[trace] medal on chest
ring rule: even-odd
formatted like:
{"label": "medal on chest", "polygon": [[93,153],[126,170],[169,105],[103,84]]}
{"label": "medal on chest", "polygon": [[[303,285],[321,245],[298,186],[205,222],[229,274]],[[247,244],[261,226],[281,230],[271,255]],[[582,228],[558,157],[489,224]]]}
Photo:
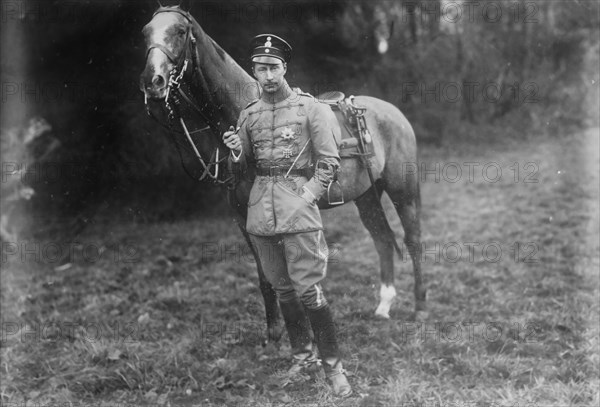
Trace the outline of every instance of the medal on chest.
{"label": "medal on chest", "polygon": [[281,133],[281,137],[283,140],[290,141],[294,140],[296,137],[294,130],[291,128],[286,126],[286,127],[283,128]]}
{"label": "medal on chest", "polygon": [[283,157],[286,158],[291,158],[292,154],[293,154],[292,145],[291,143],[295,140],[296,136],[295,131],[291,128],[286,126],[286,127],[282,129],[281,136],[281,138],[291,144],[288,145],[288,146],[283,149]]}

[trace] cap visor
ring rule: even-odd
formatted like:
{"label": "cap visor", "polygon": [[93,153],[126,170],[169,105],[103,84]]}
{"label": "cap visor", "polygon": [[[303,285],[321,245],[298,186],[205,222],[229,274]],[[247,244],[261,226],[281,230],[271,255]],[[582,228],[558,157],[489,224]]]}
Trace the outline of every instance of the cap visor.
{"label": "cap visor", "polygon": [[276,57],[268,56],[256,56],[252,58],[252,62],[256,63],[271,64],[278,64],[282,62],[285,62],[281,59]]}

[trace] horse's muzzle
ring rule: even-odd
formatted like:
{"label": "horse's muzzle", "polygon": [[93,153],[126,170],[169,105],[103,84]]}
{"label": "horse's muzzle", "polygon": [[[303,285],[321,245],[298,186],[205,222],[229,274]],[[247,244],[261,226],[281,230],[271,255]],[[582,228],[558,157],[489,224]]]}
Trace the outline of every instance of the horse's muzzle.
{"label": "horse's muzzle", "polygon": [[140,77],[140,90],[145,94],[147,98],[152,99],[162,99],[166,96],[167,88],[167,80],[164,75],[160,74],[151,74],[145,75],[145,71]]}

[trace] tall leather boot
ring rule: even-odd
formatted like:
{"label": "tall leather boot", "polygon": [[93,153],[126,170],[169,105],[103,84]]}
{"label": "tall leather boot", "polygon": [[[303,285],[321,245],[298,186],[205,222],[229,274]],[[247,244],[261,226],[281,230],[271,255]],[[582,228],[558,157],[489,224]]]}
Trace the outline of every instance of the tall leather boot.
{"label": "tall leather boot", "polygon": [[340,357],[336,331],[329,305],[316,310],[306,309],[312,326],[320,356],[327,379],[331,382],[332,388],[334,395],[341,397],[347,397],[353,392],[345,374]]}
{"label": "tall leather boot", "polygon": [[310,324],[303,306],[298,298],[290,302],[284,302],[280,301],[280,308],[284,319],[290,342],[294,362],[288,373],[292,375],[298,373],[305,368],[311,368],[317,365],[318,360],[313,351],[312,340],[310,328]]}

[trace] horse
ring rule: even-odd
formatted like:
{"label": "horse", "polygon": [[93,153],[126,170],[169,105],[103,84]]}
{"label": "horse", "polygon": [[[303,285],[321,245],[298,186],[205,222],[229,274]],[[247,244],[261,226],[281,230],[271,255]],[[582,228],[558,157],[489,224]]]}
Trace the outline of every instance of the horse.
{"label": "horse", "polygon": [[[145,67],[140,76],[140,89],[144,94],[148,111],[151,116],[156,104],[163,104],[183,140],[175,144],[191,143],[191,149],[203,168],[201,179],[228,186],[229,203],[237,210],[239,228],[251,249],[245,226],[248,199],[252,181],[243,177],[233,184],[223,169],[229,152],[220,136],[236,122],[241,111],[248,103],[260,96],[257,82],[204,31],[188,10],[178,6],[159,6],[142,30],[146,45]],[[394,285],[394,254],[399,248],[380,201],[383,191],[391,198],[404,230],[404,241],[412,261],[414,281],[415,311],[412,318],[422,321],[427,318],[426,293],[421,270],[420,214],[421,202],[417,171],[407,171],[408,165],[417,163],[417,150],[415,134],[409,122],[397,107],[385,101],[367,96],[356,96],[355,102],[366,108],[364,117],[372,139],[371,180],[364,162],[355,158],[342,158],[339,179],[345,202],[355,202],[361,221],[372,237],[380,260],[380,300],[375,312],[376,317],[390,319],[389,312],[396,293]],[[267,341],[278,341],[283,329],[275,291],[265,278],[257,254],[253,253],[256,260],[260,288],[264,301],[267,325]],[[210,133],[192,140],[188,125],[182,117],[174,114],[174,104],[193,112],[207,126],[195,132]],[[332,206],[322,198],[318,203],[320,209],[327,209]]]}

